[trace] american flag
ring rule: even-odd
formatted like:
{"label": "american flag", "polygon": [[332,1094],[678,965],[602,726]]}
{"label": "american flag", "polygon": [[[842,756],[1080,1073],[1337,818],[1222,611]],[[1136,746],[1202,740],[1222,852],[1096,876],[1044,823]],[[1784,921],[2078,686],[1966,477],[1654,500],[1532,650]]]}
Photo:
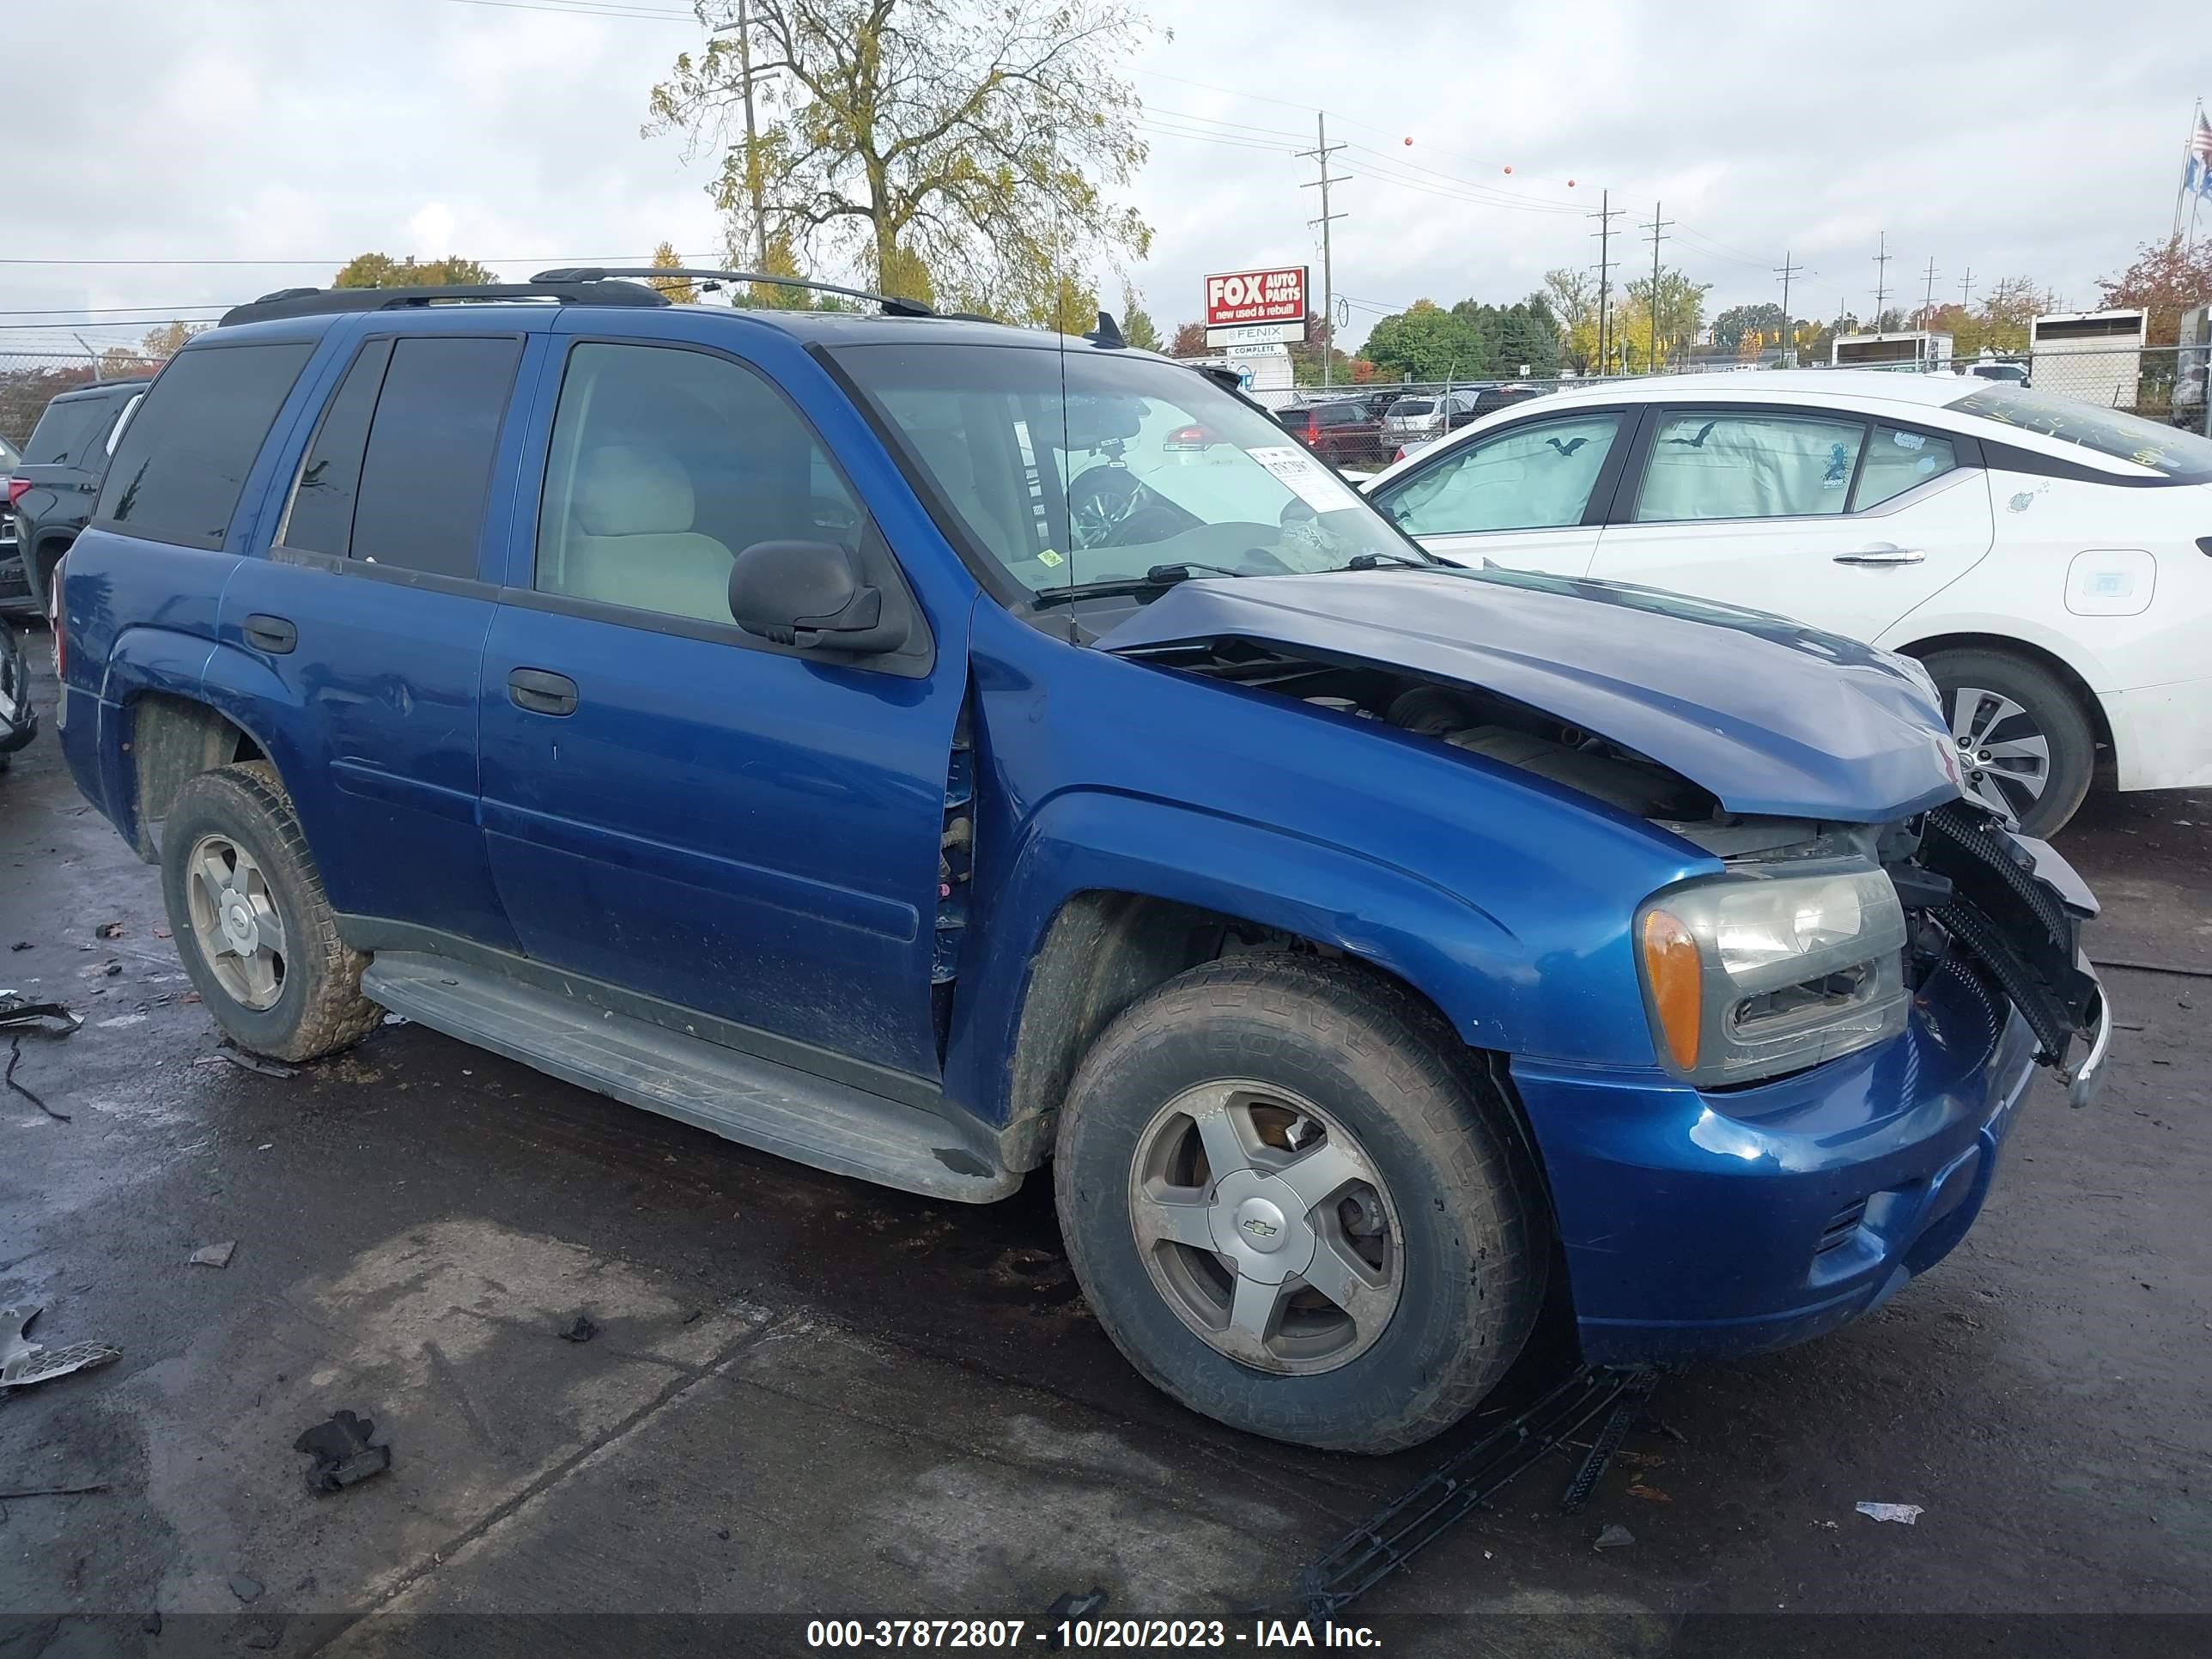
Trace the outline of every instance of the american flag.
{"label": "american flag", "polygon": [[2212,195],[2212,121],[2201,110],[2197,114],[2196,128],[2188,144],[2184,190],[2194,189],[2203,195]]}

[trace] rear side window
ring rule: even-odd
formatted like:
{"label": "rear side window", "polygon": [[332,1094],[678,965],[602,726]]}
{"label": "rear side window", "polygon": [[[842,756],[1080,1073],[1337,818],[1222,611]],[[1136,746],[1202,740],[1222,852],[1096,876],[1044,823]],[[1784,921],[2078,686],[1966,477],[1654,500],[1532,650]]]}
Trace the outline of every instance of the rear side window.
{"label": "rear side window", "polygon": [[1670,413],[1660,422],[1634,511],[1636,521],[1708,520],[1843,514],[1866,434],[1861,423],[1778,414],[1690,411]]}
{"label": "rear side window", "polygon": [[364,344],[328,407],[302,464],[276,541],[284,547],[343,557],[349,554],[354,511],[370,423],[392,354],[392,341],[382,338]]}
{"label": "rear side window", "polygon": [[1954,444],[1943,437],[1877,425],[1861,470],[1852,508],[1856,511],[1873,507],[1954,470],[1957,465]]}
{"label": "rear side window", "polygon": [[210,550],[221,548],[246,478],[284,400],[314,348],[309,342],[198,348],[180,353],[166,368],[124,432],[101,491],[96,517],[137,536]]}
{"label": "rear side window", "polygon": [[349,550],[354,559],[448,577],[474,579],[495,451],[522,344],[520,338],[417,337],[395,341],[375,406],[359,475]]}
{"label": "rear side window", "polygon": [[105,396],[58,399],[48,404],[29,438],[24,459],[32,465],[63,465],[80,463],[84,455],[94,450],[109,405]]}

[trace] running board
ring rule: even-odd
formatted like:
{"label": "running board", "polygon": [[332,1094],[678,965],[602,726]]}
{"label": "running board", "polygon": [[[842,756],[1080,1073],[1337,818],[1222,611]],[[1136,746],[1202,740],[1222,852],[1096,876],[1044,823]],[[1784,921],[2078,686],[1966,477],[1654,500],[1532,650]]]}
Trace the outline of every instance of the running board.
{"label": "running board", "polygon": [[1006,1197],[1019,1188],[1021,1176],[1000,1166],[982,1126],[964,1131],[942,1115],[519,982],[503,975],[425,953],[378,952],[362,975],[362,992],[375,1003],[431,1028],[569,1082],[748,1146],[824,1170],[939,1199],[981,1204]]}

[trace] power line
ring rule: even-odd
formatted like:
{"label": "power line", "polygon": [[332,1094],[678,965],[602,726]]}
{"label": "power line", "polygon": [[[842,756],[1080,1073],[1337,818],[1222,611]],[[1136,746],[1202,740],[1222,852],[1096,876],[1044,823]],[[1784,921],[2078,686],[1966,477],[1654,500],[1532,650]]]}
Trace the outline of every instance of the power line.
{"label": "power line", "polygon": [[1601,241],[1601,258],[1596,269],[1600,278],[1598,373],[1601,375],[1607,372],[1609,361],[1609,277],[1611,264],[1609,252],[1611,219],[1624,215],[1626,210],[1613,210],[1609,209],[1609,190],[1601,192],[1601,209],[1589,216],[1600,219],[1601,230],[1595,234]]}
{"label": "power line", "polygon": [[[0,265],[31,265],[70,267],[155,266],[261,267],[265,268],[326,266],[339,270],[359,256],[357,252],[337,258],[70,258],[0,257]],[[619,264],[647,263],[651,255],[584,256],[567,254],[552,256],[489,256],[477,262],[489,265]]]}
{"label": "power line", "polygon": [[1933,290],[1937,272],[1935,260],[1931,255],[1925,270],[1926,286],[1921,325],[1923,330],[1929,328],[1933,314]]}
{"label": "power line", "polygon": [[1875,313],[1873,320],[1875,332],[1879,334],[1881,331],[1885,301],[1888,291],[1886,285],[1886,266],[1892,256],[1887,255],[1886,248],[1886,230],[1880,234],[1877,255],[1874,257],[1878,268],[1877,286],[1875,291]]}
{"label": "power line", "polygon": [[1785,249],[1784,264],[1774,271],[1781,279],[1783,320],[1783,367],[1795,367],[1796,343],[1794,320],[1788,304],[1792,277],[1802,271],[1803,267],[1794,264],[1790,252]]}

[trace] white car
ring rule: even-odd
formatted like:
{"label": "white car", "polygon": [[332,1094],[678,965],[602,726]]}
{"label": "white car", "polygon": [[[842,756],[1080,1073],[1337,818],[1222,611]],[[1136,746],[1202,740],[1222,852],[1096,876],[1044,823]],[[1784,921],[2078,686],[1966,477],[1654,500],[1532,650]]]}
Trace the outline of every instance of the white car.
{"label": "white car", "polygon": [[1652,380],[1572,390],[1496,414],[1397,462],[1360,487],[1425,547],[1444,557],[1640,584],[1782,614],[1919,659],[1940,688],[1971,793],[2046,836],[2073,815],[2106,757],[2120,790],[2212,787],[2212,441],[2124,414],[1994,381],[1869,371],[1769,371]]}

